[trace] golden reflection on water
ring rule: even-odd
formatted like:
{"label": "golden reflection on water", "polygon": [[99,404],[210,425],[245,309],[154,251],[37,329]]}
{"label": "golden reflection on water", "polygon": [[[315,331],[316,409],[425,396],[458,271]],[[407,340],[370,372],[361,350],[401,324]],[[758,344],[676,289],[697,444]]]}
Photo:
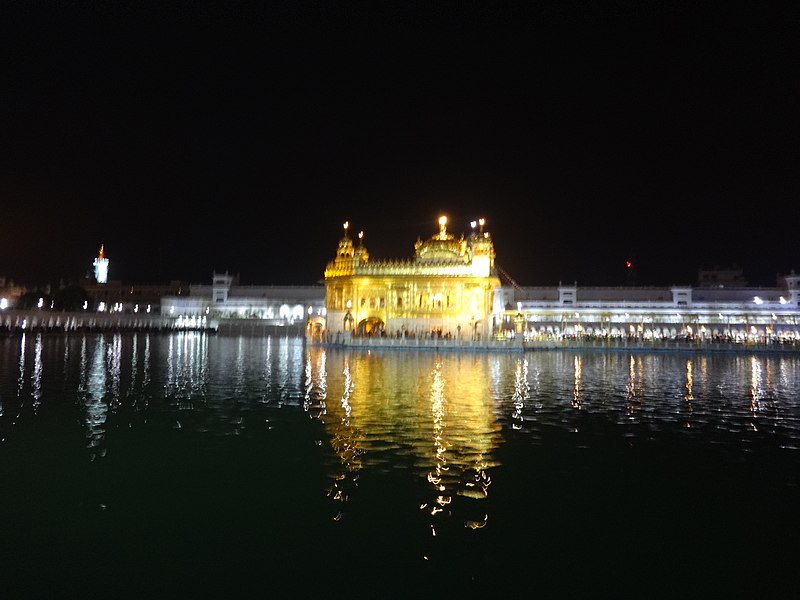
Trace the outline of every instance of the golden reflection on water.
{"label": "golden reflection on water", "polygon": [[325,412],[326,408],[327,390],[327,383],[326,352],[322,351],[315,354],[313,362],[310,354],[305,362],[305,391],[303,405],[304,411],[313,413],[318,417]]}
{"label": "golden reflection on water", "polygon": [[694,390],[694,365],[692,359],[687,359],[685,367],[685,393],[683,397],[687,411],[686,420],[683,425],[687,428],[692,428],[693,424],[692,418],[693,410]]}
{"label": "golden reflection on water", "polygon": [[[370,352],[362,353],[311,348],[307,356],[306,409],[312,417],[321,419],[329,436],[329,443],[338,460],[329,473],[331,483],[327,493],[336,502],[346,503],[357,490],[358,475],[366,469],[388,472],[396,461],[412,461],[418,477],[423,478],[430,491],[430,496],[420,498],[419,507],[429,515],[432,535],[436,536],[438,520],[455,517],[464,527],[475,529],[484,527],[490,518],[485,510],[475,506],[487,498],[491,481],[489,470],[497,465],[493,454],[501,440],[501,426],[497,421],[490,385],[494,358],[483,355],[392,354],[388,356]],[[523,401],[528,368],[520,363],[518,370],[519,402]],[[333,518],[344,518],[343,504]],[[326,401],[326,411],[314,410]]]}
{"label": "golden reflection on water", "polygon": [[573,408],[581,409],[583,393],[582,392],[582,361],[581,357],[576,355],[574,358],[574,373],[573,396],[571,404]]}
{"label": "golden reflection on water", "polygon": [[[433,489],[433,500],[420,504],[420,509],[428,511],[433,518],[443,513],[445,508],[451,503],[451,498],[443,479],[448,475],[449,467],[446,454],[449,444],[446,440],[447,414],[446,380],[443,374],[441,358],[437,357],[430,375],[430,411],[432,425],[434,468],[428,472],[427,479]],[[432,518],[430,526],[432,535],[436,536],[436,528]]]}
{"label": "golden reflection on water", "polygon": [[693,363],[691,359],[688,359],[686,363],[686,382],[685,386],[686,392],[684,398],[687,402],[691,402],[694,398],[693,389],[694,382],[693,371]]}
{"label": "golden reflection on water", "polygon": [[[343,377],[342,394],[338,404],[331,412],[333,418],[329,420],[330,444],[332,449],[339,459],[339,466],[330,474],[331,485],[327,492],[328,496],[335,502],[346,502],[349,498],[350,490],[357,486],[360,471],[362,467],[361,458],[363,451],[363,441],[361,432],[351,424],[352,408],[350,404],[350,398],[354,388],[348,359],[345,359],[344,366],[342,373]],[[323,409],[317,413],[318,418],[325,420],[328,412]],[[342,517],[343,512],[339,509],[334,518],[339,521]],[[322,359],[321,364],[326,364]],[[324,409],[328,404],[323,404]]]}

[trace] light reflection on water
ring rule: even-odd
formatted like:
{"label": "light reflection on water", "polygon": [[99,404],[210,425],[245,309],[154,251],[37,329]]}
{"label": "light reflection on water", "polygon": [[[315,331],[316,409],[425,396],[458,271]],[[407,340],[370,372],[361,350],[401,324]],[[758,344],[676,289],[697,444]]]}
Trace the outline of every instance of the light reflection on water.
{"label": "light reflection on water", "polygon": [[334,451],[352,472],[366,459],[371,468],[394,469],[398,458],[411,462],[435,480],[456,481],[464,470],[485,471],[495,449],[503,442],[505,428],[535,437],[550,426],[576,433],[585,421],[575,410],[623,428],[608,433],[653,434],[660,429],[686,428],[713,439],[718,431],[741,433],[765,428],[789,447],[797,442],[798,397],[798,358],[745,355],[724,356],[553,352],[517,354],[440,354],[425,352],[347,352],[306,346],[296,338],[218,338],[190,331],[167,336],[142,334],[80,335],[65,337],[22,334],[2,341],[1,426],[32,419],[42,403],[62,401],[58,394],[74,386],[91,447],[101,445],[109,412],[122,419],[133,414],[167,414],[177,427],[186,412],[197,429],[220,435],[242,433],[248,425],[242,415],[263,406],[296,406],[325,425]]}
{"label": "light reflection on water", "polygon": [[[490,471],[497,466],[493,452],[501,441],[501,427],[497,419],[490,378],[483,357],[473,356],[416,356],[368,353],[360,355],[311,348],[307,362],[318,367],[310,369],[306,407],[311,416],[323,422],[336,460],[331,464],[329,496],[338,505],[333,517],[337,521],[347,518],[349,500],[358,495],[362,470],[383,473],[404,469],[412,486],[424,481],[428,491],[418,498],[417,508],[426,515],[430,538],[441,534],[440,527],[458,525],[472,529],[483,528],[490,519],[485,504],[491,482]],[[427,558],[428,549],[420,548],[421,556]]]}
{"label": "light reflection on water", "polygon": [[[84,408],[87,431],[88,447],[93,448],[99,448],[104,438],[106,420],[110,408],[115,406],[116,400],[112,397],[108,399],[106,385],[108,376],[111,370],[107,368],[105,361],[106,339],[101,337],[94,348],[88,361],[88,369],[86,362],[82,366],[79,399]],[[104,449],[100,448],[99,453],[104,455]],[[93,452],[91,458],[96,456]]]}
{"label": "light reflection on water", "polygon": [[[256,522],[292,503],[305,518],[293,521],[285,540],[319,538],[335,545],[346,539],[367,539],[370,547],[347,546],[362,562],[386,556],[376,545],[390,538],[406,567],[441,569],[480,559],[489,571],[519,557],[510,553],[521,535],[548,541],[529,552],[544,562],[571,550],[552,546],[554,536],[594,531],[596,550],[615,551],[610,535],[638,545],[651,543],[636,531],[650,526],[653,513],[666,524],[661,537],[678,546],[670,530],[703,526],[692,513],[711,515],[719,529],[730,528],[740,507],[769,499],[780,523],[762,522],[762,529],[799,533],[794,523],[787,523],[780,502],[797,499],[800,468],[800,360],[790,356],[549,352],[527,353],[439,353],[428,351],[351,351],[306,347],[299,338],[221,337],[194,332],[171,334],[89,334],[58,336],[24,334],[0,339],[0,463],[16,464],[21,471],[4,472],[7,485],[22,477],[30,449],[58,443],[64,451],[79,447],[83,461],[103,467],[89,477],[93,487],[67,493],[55,481],[43,490],[62,505],[103,506],[103,511],[128,514],[134,507],[126,477],[134,481],[138,501],[169,520],[178,517],[164,508],[164,495],[204,486],[209,461],[228,482],[226,490],[247,489],[234,508]],[[150,491],[152,460],[171,462],[170,454],[179,457],[173,472]],[[257,553],[280,553],[267,542],[281,528],[274,523],[254,547]],[[217,498],[202,515],[213,520],[227,503]],[[706,549],[722,553],[731,539],[725,535]],[[77,439],[68,427],[78,419],[84,437]],[[728,507],[720,510],[718,501],[734,490]],[[139,462],[152,446],[157,458]],[[470,573],[470,581],[480,581],[480,573]]]}

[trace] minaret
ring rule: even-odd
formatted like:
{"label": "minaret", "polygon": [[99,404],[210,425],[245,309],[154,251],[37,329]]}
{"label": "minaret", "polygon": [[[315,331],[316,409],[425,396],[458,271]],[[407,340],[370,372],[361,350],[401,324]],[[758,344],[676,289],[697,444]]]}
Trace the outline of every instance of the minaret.
{"label": "minaret", "polygon": [[358,234],[359,243],[357,248],[355,248],[354,253],[354,257],[356,260],[356,264],[362,263],[367,263],[369,259],[369,256],[366,248],[363,243],[364,233],[362,230]]}
{"label": "minaret", "polygon": [[[470,237],[472,264],[472,271],[474,276],[481,277],[489,277],[493,271],[495,254],[492,239],[489,233],[484,231],[485,219],[481,218],[476,221],[472,221],[471,225],[473,232]],[[480,230],[476,233],[474,230],[477,224]]]}
{"label": "minaret", "polygon": [[96,282],[103,284],[107,283],[109,264],[109,260],[105,257],[103,244],[101,246],[98,257],[93,261]]}

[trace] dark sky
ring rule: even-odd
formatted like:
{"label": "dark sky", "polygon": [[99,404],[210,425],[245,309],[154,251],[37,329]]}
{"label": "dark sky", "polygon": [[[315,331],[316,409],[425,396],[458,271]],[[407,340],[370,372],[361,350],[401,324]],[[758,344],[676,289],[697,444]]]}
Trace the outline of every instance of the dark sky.
{"label": "dark sky", "polygon": [[102,242],[111,261],[111,278],[133,283],[158,283],[176,279],[208,283],[214,270],[239,273],[244,284],[311,284],[320,280],[348,219],[375,258],[411,258],[416,237],[434,235],[438,214],[448,214],[455,233],[467,232],[472,218],[485,217],[495,240],[498,265],[521,285],[555,285],[561,280],[586,285],[620,285],[629,280],[624,261],[633,260],[635,284],[693,283],[699,267],[739,265],[753,285],[774,285],[776,274],[800,268],[798,192],[800,188],[800,12],[747,3],[639,2],[216,2],[7,2],[0,9],[0,117],[0,274],[31,283],[85,276]]}

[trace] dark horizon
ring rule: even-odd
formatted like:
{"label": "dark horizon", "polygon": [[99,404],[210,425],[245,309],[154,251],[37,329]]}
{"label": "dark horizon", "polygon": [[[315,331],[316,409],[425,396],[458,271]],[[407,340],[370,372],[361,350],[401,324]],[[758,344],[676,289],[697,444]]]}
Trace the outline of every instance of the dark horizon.
{"label": "dark horizon", "polygon": [[470,220],[483,216],[496,244],[497,264],[521,285],[654,285],[693,284],[699,268],[739,266],[753,286],[774,286],[777,275],[800,269],[797,202],[800,81],[792,74],[800,36],[798,14],[743,4],[668,6],[653,2],[580,5],[549,3],[475,5],[386,3],[380,5],[302,2],[284,6],[243,3],[143,4],[94,6],[18,5],[1,8],[4,142],[0,171],[0,277],[41,284],[85,277],[102,243],[111,262],[110,279],[133,283],[209,282],[213,271],[239,273],[243,284],[310,285],[320,281],[348,219],[374,258],[411,258],[415,239],[435,234],[438,214],[448,215],[453,233],[468,233]]}
{"label": "dark horizon", "polygon": [[[619,265],[610,278],[607,271],[600,275],[578,270],[583,277],[569,277],[546,281],[532,282],[521,279],[498,259],[496,263],[496,271],[503,285],[519,285],[525,287],[551,287],[563,284],[575,284],[581,287],[661,287],[673,285],[699,286],[698,277],[700,270],[740,271],[743,278],[743,287],[783,287],[782,277],[797,272],[793,269],[771,273],[767,269],[730,263],[700,265],[693,269],[687,268],[660,269],[655,277],[644,278],[640,274],[640,263],[632,263],[630,267],[625,264]],[[126,285],[168,285],[175,282],[196,285],[210,285],[213,273],[227,272],[237,277],[240,285],[246,286],[273,285],[277,286],[290,285],[304,286],[324,284],[324,268],[328,261],[334,259],[335,243],[330,256],[325,262],[316,277],[312,274],[303,280],[301,273],[310,274],[312,270],[298,268],[292,271],[292,277],[274,280],[253,278],[253,274],[226,267],[214,268],[203,276],[193,268],[189,277],[172,276],[164,270],[153,269],[153,273],[163,273],[160,277],[147,276],[136,278],[117,275],[126,268],[114,256],[110,257],[109,284],[120,283]],[[94,274],[90,261],[79,275],[77,269],[68,275],[39,276],[35,275],[18,277],[0,274],[9,283],[21,284],[30,289],[42,289],[49,286],[56,290],[59,286],[76,284],[81,285],[94,284]],[[413,258],[413,241],[407,255],[377,256],[370,245],[366,244],[372,260]]]}

